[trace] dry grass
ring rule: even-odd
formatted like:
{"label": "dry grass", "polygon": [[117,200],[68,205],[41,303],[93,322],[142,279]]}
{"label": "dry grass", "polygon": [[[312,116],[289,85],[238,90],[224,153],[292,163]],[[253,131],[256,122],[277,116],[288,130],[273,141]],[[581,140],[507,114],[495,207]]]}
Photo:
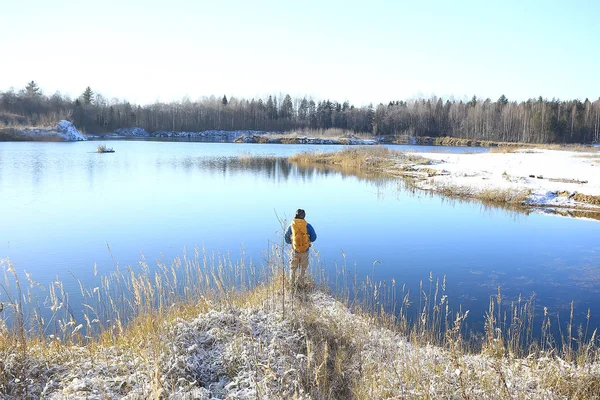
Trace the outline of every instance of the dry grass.
{"label": "dry grass", "polygon": [[530,189],[515,190],[517,189],[487,189],[479,192],[475,193],[474,197],[485,202],[497,204],[497,203],[518,204],[522,204],[527,198],[531,193]]}
{"label": "dry grass", "polygon": [[[600,152],[600,147],[595,147],[587,145],[577,144],[553,144],[533,143],[505,142],[484,140],[449,137],[415,137],[418,144],[425,145],[454,146],[481,147],[490,147],[490,152],[495,153],[507,153],[516,152],[525,148],[532,148],[556,150],[587,152]],[[401,143],[407,142],[405,138]]]}
{"label": "dry grass", "polygon": [[572,197],[572,199],[579,202],[596,205],[600,206],[600,196],[592,195],[587,195],[580,193],[575,193]]}
{"label": "dry grass", "polygon": [[[165,398],[179,391],[185,368],[168,373],[172,346],[183,346],[183,351],[194,342],[177,344],[169,341],[176,326],[219,309],[232,326],[230,348],[234,353],[222,364],[225,376],[231,379],[249,368],[254,377],[257,397],[346,399],[449,397],[454,398],[541,398],[556,396],[572,398],[599,398],[600,355],[596,332],[587,327],[575,328],[572,303],[570,320],[557,337],[550,328],[558,322],[545,311],[539,330],[541,334],[535,337],[535,298],[507,303],[499,292],[491,298],[485,321],[485,336],[465,337],[464,322],[470,318],[468,311],[452,311],[446,291],[446,277],[436,279],[430,272],[429,279],[421,282],[415,299],[405,287],[397,288],[395,279],[389,282],[374,281],[375,263],[371,274],[361,281],[344,264],[336,269],[336,289],[344,303],[334,301],[320,291],[312,292],[313,284],[290,295],[288,278],[282,272],[287,262],[282,246],[274,245],[265,255],[264,262],[259,266],[209,254],[197,248],[189,258],[186,253],[167,264],[159,263],[152,269],[143,259],[135,272],[132,268],[118,269],[111,275],[99,277],[100,286],[87,288],[80,284],[81,301],[86,311],[82,317],[74,315],[67,299],[77,293],[65,293],[62,281],[50,283],[47,302],[53,317],[45,321],[36,308],[26,302],[36,297],[32,289],[39,286],[28,276],[28,285],[22,285],[15,269],[9,260],[4,260],[5,273],[4,292],[14,294],[3,306],[0,342],[0,390],[7,398],[42,398],[34,389],[59,381],[71,369],[83,365],[101,371],[119,385],[106,387],[106,397],[125,396],[133,389],[114,375],[128,376],[134,367],[137,380],[145,382],[142,398]],[[289,330],[279,341],[263,339],[239,319],[237,310],[255,310],[261,315],[274,315],[279,327]],[[197,387],[206,377],[199,376],[185,384]],[[286,342],[285,335],[300,338]],[[56,329],[51,337],[48,331],[52,326]]]}
{"label": "dry grass", "polygon": [[447,136],[443,137],[415,137],[418,144],[432,145],[449,146],[485,147],[524,147],[532,147],[536,146],[536,144],[512,142],[505,142],[485,140],[450,137]]}
{"label": "dry grass", "polygon": [[304,166],[318,166],[337,169],[345,173],[349,173],[363,176],[368,175],[379,175],[398,176],[407,175],[406,165],[427,165],[431,162],[424,157],[409,155],[395,151],[385,147],[375,146],[359,146],[357,147],[350,147],[341,151],[324,153],[312,152],[305,152],[297,154],[289,158],[289,162]]}
{"label": "dry grass", "polygon": [[0,128],[0,141],[35,141],[56,142],[61,141],[60,137],[52,135],[47,135],[35,137],[31,135],[25,134],[20,128],[10,127],[6,127],[4,128]]}
{"label": "dry grass", "polygon": [[[163,339],[176,321],[188,320],[211,309],[226,307],[246,307],[253,304],[263,304],[268,297],[273,303],[276,293],[282,290],[278,280],[269,278],[278,274],[276,262],[280,252],[273,252],[264,268],[245,264],[243,260],[235,263],[227,258],[208,254],[196,248],[193,257],[176,258],[169,266],[159,262],[152,272],[145,260],[141,261],[137,271],[130,267],[119,269],[109,275],[99,277],[99,285],[88,288],[78,281],[83,312],[81,316],[75,314],[68,300],[78,294],[65,292],[63,282],[56,280],[47,287],[48,298],[39,304],[34,289],[41,288],[28,274],[29,285],[22,287],[20,278],[10,260],[6,259],[0,263],[5,269],[5,281],[0,286],[9,301],[1,302],[0,326],[0,392],[15,398],[28,397],[26,378],[40,361],[71,364],[77,363],[82,353],[72,351],[72,346],[82,346],[92,363],[109,349],[143,360],[149,360],[167,350]],[[164,388],[155,387],[151,395],[162,399],[160,393]],[[155,370],[157,382],[165,380]],[[43,374],[36,377],[37,381],[47,379]],[[1,361],[10,361],[10,368]]]}
{"label": "dry grass", "polygon": [[518,206],[522,204],[532,192],[528,189],[519,190],[515,189],[485,189],[479,191],[467,186],[454,185],[450,184],[444,184],[446,185],[436,187],[435,191],[447,196],[455,198],[474,199],[479,200],[485,204],[494,205],[507,205]]}
{"label": "dry grass", "polygon": [[522,151],[522,148],[514,146],[505,146],[501,145],[501,146],[492,147],[489,149],[489,153],[513,153]]}
{"label": "dry grass", "polygon": [[542,144],[534,146],[537,148],[553,150],[575,151],[576,152],[586,152],[595,153],[600,152],[600,147],[596,147],[587,145],[575,144]]}
{"label": "dry grass", "polygon": [[579,158],[585,158],[590,160],[591,161],[596,162],[600,162],[600,155],[596,154],[592,154],[594,155],[578,155],[574,157]]}

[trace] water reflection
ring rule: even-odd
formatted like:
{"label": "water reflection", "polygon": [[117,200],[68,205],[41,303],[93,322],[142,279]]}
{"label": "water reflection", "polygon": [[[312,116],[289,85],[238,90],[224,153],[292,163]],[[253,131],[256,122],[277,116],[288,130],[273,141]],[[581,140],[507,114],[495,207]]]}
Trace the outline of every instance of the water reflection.
{"label": "water reflection", "polygon": [[[284,157],[260,156],[256,157],[243,155],[245,156],[225,157],[197,157],[173,158],[166,160],[157,157],[155,164],[158,170],[165,166],[175,169],[182,169],[188,173],[194,170],[217,173],[224,177],[230,176],[232,174],[246,174],[250,172],[254,175],[273,180],[279,180],[300,179],[302,180],[311,179],[315,177],[327,177],[331,175],[338,175],[338,172],[326,168],[297,166],[292,164]],[[365,177],[359,177],[360,180],[367,179],[372,182],[388,182],[392,180],[388,178],[376,178],[375,176]],[[343,172],[342,177],[348,177],[353,175]]]}
{"label": "water reflection", "polygon": [[600,211],[584,210],[569,209],[555,208],[529,208],[530,211],[542,214],[557,216],[573,218],[584,218],[596,220],[600,220]]}
{"label": "water reflection", "polygon": [[43,174],[46,163],[45,153],[41,152],[37,152],[32,155],[32,169],[31,167],[33,186],[38,187],[43,178]]}

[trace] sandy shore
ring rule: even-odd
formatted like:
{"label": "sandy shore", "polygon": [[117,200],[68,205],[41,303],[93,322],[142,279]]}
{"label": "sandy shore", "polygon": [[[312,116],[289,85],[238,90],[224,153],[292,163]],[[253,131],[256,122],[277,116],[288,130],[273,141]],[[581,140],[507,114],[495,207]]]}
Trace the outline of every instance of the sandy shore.
{"label": "sandy shore", "polygon": [[528,193],[524,202],[527,205],[580,209],[600,210],[598,202],[600,194],[600,152],[568,151],[540,149],[525,149],[514,152],[504,153],[452,154],[444,153],[410,153],[432,160],[432,165],[416,166],[417,170],[426,170],[430,172],[428,178],[415,182],[418,188],[437,191],[458,191],[462,193],[470,193],[475,197],[483,191],[501,191],[514,190]]}

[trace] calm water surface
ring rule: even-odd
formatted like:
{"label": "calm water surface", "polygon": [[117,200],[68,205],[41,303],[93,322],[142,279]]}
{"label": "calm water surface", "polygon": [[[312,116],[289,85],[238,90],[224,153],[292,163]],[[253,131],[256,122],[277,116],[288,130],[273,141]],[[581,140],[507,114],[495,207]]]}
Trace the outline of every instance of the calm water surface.
{"label": "calm water surface", "polygon": [[[419,280],[427,283],[431,271],[435,279],[447,275],[447,293],[453,306],[472,310],[469,317],[474,322],[482,319],[489,300],[501,285],[505,301],[536,293],[538,306],[546,306],[565,321],[569,304],[573,299],[580,320],[591,306],[594,327],[600,319],[600,222],[485,208],[477,203],[459,202],[421,192],[414,193],[404,190],[398,181],[366,181],[339,173],[297,168],[282,160],[249,161],[251,156],[286,157],[301,151],[342,149],[338,146],[270,145],[182,142],[114,141],[115,154],[96,154],[95,143],[0,143],[0,259],[8,257],[19,271],[27,270],[42,286],[59,277],[71,292],[79,289],[70,272],[85,283],[92,278],[95,263],[99,273],[108,273],[118,266],[137,265],[143,256],[151,263],[158,258],[169,260],[196,246],[237,259],[242,256],[259,265],[270,242],[281,242],[281,230],[277,216],[290,218],[296,208],[304,208],[319,237],[314,249],[320,253],[321,265],[331,276],[342,263],[363,277],[375,268],[375,279],[396,280],[397,287],[406,284],[416,296]],[[0,301],[7,301],[6,294],[0,289]],[[413,151],[415,146],[396,146]],[[474,151],[468,148],[444,150]]]}

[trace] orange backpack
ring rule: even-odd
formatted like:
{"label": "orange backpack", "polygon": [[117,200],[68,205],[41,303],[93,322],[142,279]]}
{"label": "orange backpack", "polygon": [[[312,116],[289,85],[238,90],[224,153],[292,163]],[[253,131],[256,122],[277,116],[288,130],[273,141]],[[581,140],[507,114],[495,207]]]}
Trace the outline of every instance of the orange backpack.
{"label": "orange backpack", "polygon": [[303,219],[294,219],[291,224],[292,236],[292,245],[294,250],[298,252],[306,252],[310,246],[310,241],[307,229],[307,222]]}

